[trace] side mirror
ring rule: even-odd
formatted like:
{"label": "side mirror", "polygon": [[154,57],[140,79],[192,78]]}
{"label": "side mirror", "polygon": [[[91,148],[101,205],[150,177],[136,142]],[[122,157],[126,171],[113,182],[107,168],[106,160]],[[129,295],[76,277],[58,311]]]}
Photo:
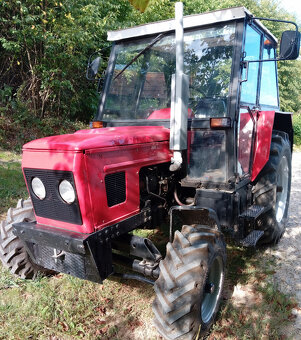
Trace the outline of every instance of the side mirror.
{"label": "side mirror", "polygon": [[284,31],[282,34],[280,46],[280,52],[279,59],[289,60],[293,60],[298,58],[300,49],[300,33],[297,31]]}
{"label": "side mirror", "polygon": [[96,58],[91,62],[91,58],[90,56],[88,64],[87,68],[86,77],[88,80],[93,80],[95,79],[99,69],[101,62],[102,61],[100,56]]}

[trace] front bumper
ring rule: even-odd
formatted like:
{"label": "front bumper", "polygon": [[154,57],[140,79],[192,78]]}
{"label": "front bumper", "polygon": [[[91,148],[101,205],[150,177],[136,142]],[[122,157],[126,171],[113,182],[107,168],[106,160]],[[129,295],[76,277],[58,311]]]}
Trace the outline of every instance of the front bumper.
{"label": "front bumper", "polygon": [[41,267],[58,272],[66,273],[79,278],[100,283],[113,273],[112,254],[112,250],[111,241],[119,236],[147,223],[150,219],[150,209],[144,209],[139,213],[114,225],[109,226],[96,232],[89,234],[78,233],[39,224],[32,222],[22,222],[13,224],[13,233],[22,240],[32,261]]}

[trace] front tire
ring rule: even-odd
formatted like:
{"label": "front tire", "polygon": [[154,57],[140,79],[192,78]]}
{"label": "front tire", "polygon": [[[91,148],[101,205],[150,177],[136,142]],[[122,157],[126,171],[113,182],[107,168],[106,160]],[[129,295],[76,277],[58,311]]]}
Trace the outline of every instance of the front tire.
{"label": "front tire", "polygon": [[267,163],[256,179],[252,192],[254,204],[266,207],[271,205],[271,209],[269,210],[259,218],[257,228],[264,231],[264,234],[259,243],[264,244],[273,243],[277,243],[285,232],[286,225],[288,214],[291,186],[291,146],[287,134],[280,131],[273,131],[269,159]]}
{"label": "front tire", "polygon": [[38,272],[42,272],[46,274],[51,274],[47,270],[36,265],[32,262],[26,250],[22,241],[18,237],[13,234],[13,223],[22,222],[26,221],[31,222],[35,221],[35,217],[31,200],[30,199],[24,200],[20,199],[16,208],[10,208],[8,211],[6,220],[0,222],[0,259],[4,267],[8,269],[13,274],[23,279],[31,279],[35,278]]}
{"label": "front tire", "polygon": [[153,310],[155,318],[154,323],[159,333],[166,339],[196,339],[206,334],[214,321],[221,301],[224,278],[226,258],[226,248],[223,236],[220,232],[209,227],[198,225],[192,226],[183,226],[182,231],[176,231],[173,242],[167,244],[167,250],[165,259],[160,264],[160,275],[154,286],[156,297],[153,304]]}

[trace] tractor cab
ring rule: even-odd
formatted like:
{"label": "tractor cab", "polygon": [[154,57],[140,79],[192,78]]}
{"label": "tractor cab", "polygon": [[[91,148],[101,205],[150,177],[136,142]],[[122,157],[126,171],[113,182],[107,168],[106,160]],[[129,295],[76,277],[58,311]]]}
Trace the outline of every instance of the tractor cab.
{"label": "tractor cab", "polygon": [[[188,79],[188,92],[181,99],[187,103],[187,164],[185,164],[185,178],[183,184],[193,186],[205,185],[211,187],[227,187],[238,178],[255,178],[259,170],[252,177],[255,132],[257,122],[250,110],[265,111],[279,111],[279,101],[276,56],[277,40],[272,33],[257,20],[244,7],[239,7],[208,13],[184,17],[183,22],[184,32],[183,45],[184,43],[183,70]],[[108,33],[108,40],[114,41],[98,111],[97,119],[103,122],[105,126],[129,126],[162,125],[169,128],[172,104],[172,75],[176,73],[176,40],[173,20],[160,22]],[[290,118],[282,118],[289,121],[287,131],[292,137]],[[264,62],[251,62],[258,60]]]}

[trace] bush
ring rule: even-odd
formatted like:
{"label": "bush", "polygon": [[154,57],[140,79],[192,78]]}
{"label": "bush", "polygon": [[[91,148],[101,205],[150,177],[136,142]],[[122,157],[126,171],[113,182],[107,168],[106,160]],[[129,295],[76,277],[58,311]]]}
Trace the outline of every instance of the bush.
{"label": "bush", "polygon": [[68,133],[72,133],[78,130],[87,128],[89,126],[79,121],[71,121],[70,119],[57,117],[48,117],[41,119],[33,115],[30,115],[26,107],[21,105],[20,103],[16,103],[16,111],[11,111],[7,114],[5,116],[0,114],[0,148],[4,150],[9,150],[17,152],[21,151],[24,144],[30,141],[47,136],[63,134]]}
{"label": "bush", "polygon": [[[4,96],[6,102],[8,96],[19,102],[29,110],[30,114],[40,118],[51,116],[88,121],[93,117],[98,100],[95,89],[95,84],[85,80],[85,69],[89,55],[95,51],[111,46],[106,40],[107,30],[131,25],[131,17],[134,10],[128,1],[124,0],[68,0],[62,1],[12,0],[0,2],[0,98]],[[110,53],[108,48],[102,53],[105,58]],[[4,102],[0,101],[0,108]]]}
{"label": "bush", "polygon": [[301,114],[297,114],[293,115],[293,119],[294,137],[294,144],[300,146],[301,144]]}

